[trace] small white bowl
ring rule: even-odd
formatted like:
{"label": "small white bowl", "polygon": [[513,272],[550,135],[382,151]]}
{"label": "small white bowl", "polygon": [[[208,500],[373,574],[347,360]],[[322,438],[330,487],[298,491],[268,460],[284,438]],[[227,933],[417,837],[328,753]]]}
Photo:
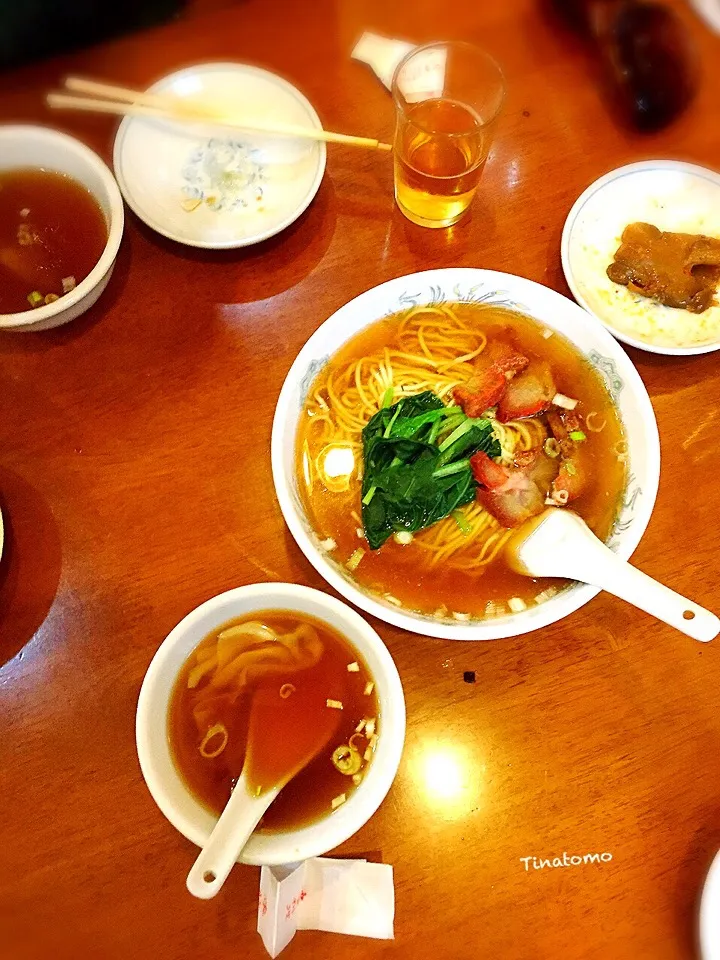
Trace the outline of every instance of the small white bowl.
{"label": "small white bowl", "polygon": [[561,258],[566,280],[577,302],[599,319],[616,338],[639,349],[665,355],[694,355],[720,350],[720,304],[699,315],[664,306],[634,294],[609,279],[606,272],[619,245],[622,230],[631,222],[649,222],[666,231],[700,233],[720,238],[720,175],[697,165],[671,160],[652,160],[634,163],[615,169],[597,180],[582,193],[570,210],[564,226],[561,243]]}
{"label": "small white bowl", "polygon": [[212,598],[191,612],[174,628],[156,652],[142,684],[136,715],[136,742],[141,769],[150,792],[163,814],[188,840],[203,847],[217,820],[189,791],[172,761],[167,732],[169,702],[178,675],[189,654],[208,633],[231,619],[259,610],[278,609],[299,611],[326,622],[346,637],[366,662],[375,682],[381,720],[381,732],[375,754],[364,779],[344,805],[310,826],[288,832],[253,835],[237,862],[272,865],[299,861],[327,853],[355,834],[377,810],[393,782],[401,758],[405,733],[405,702],[401,683],[395,664],[379,636],[362,617],[338,600],[308,587],[282,583],[267,583],[239,587]]}
{"label": "small white bowl", "polygon": [[352,603],[374,616],[405,629],[426,635],[459,640],[486,640],[519,635],[551,624],[580,608],[599,592],[597,587],[576,583],[545,602],[520,613],[489,619],[464,622],[448,622],[397,607],[360,586],[348,570],[321,547],[320,538],[306,515],[299,492],[296,470],[296,435],[307,392],[318,373],[347,341],[373,322],[415,305],[448,302],[489,303],[516,309],[566,336],[589,361],[605,381],[622,419],[628,442],[628,478],[617,520],[607,544],[624,559],[628,559],[641,539],[651,515],[658,488],[660,461],[659,437],[653,409],[643,383],[631,361],[601,324],[570,300],[537,283],[513,275],[486,270],[448,267],[404,276],[372,288],[341,307],[313,333],[290,368],[277,403],[271,439],[272,470],[277,496],[287,525],[304,554],[326,581]]}
{"label": "small white bowl", "polygon": [[699,928],[700,950],[702,960],[720,960],[720,853],[718,853],[712,863],[705,882],[701,898],[699,918]]}
{"label": "small white bowl", "polygon": [[12,330],[20,332],[32,332],[50,329],[73,320],[92,306],[105,288],[112,274],[124,227],[124,209],[121,195],[111,172],[101,159],[80,141],[52,129],[38,126],[13,125],[0,127],[0,171],[21,168],[40,168],[68,175],[87,188],[100,206],[106,222],[108,237],[101,257],[91,272],[70,292],[51,304],[13,314],[0,314],[0,330]]}
{"label": "small white bowl", "polygon": [[[172,240],[195,247],[218,249],[238,248],[261,242],[286,228],[302,214],[317,193],[325,170],[326,150],[324,143],[294,138],[265,136],[240,130],[142,117],[126,117],[119,126],[114,148],[114,169],[122,192],[129,206],[149,227]],[[307,99],[287,81],[261,68],[231,63],[211,63],[189,67],[158,80],[147,92],[172,95],[186,102],[196,99],[235,115],[323,129],[317,114]],[[192,212],[182,208],[182,201],[199,200]]]}

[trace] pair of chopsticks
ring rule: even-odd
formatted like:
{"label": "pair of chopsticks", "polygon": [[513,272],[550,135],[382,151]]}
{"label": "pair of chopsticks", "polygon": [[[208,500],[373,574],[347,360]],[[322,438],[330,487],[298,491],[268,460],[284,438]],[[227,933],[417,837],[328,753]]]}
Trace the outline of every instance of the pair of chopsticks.
{"label": "pair of chopsticks", "polygon": [[[49,106],[53,108],[165,119],[191,123],[206,123],[264,134],[293,137],[386,151],[392,150],[391,145],[371,138],[353,136],[310,127],[269,121],[258,121],[219,113],[210,106],[197,102],[187,101],[171,95],[153,94],[76,77],[68,77],[65,81],[65,88],[73,93],[50,92],[46,98]],[[90,96],[74,96],[74,92]]]}

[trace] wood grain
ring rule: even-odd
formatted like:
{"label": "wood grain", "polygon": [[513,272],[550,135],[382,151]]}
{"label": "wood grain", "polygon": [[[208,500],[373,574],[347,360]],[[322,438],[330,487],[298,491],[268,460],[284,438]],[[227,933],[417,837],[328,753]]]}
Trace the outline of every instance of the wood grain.
{"label": "wood grain", "polygon": [[[309,96],[327,128],[391,137],[392,101],[368,69],[348,58],[362,28],[421,41],[451,35],[480,43],[503,64],[510,94],[472,216],[448,231],[425,231],[407,222],[394,207],[389,160],[330,145],[326,177],[308,213],[282,235],[247,251],[219,253],[191,251],[162,240],[129,215],[117,270],[95,309],[65,328],[37,335],[0,335],[0,495],[11,533],[0,570],[0,956],[9,960],[259,958],[265,955],[255,931],[258,870],[238,867],[215,902],[195,902],[183,886],[195,850],[164,821],[145,788],[134,753],[134,709],[142,677],[159,642],[185,613],[210,596],[238,584],[277,579],[323,586],[285,530],[273,492],[269,458],[271,418],[283,376],[303,342],[332,311],[370,286],[418,269],[463,265],[516,272],[568,294],[559,262],[559,239],[566,212],[585,185],[616,165],[649,156],[677,157],[712,166],[719,160],[720,41],[679,7],[695,37],[705,77],[693,108],[670,129],[645,138],[616,124],[597,86],[593,63],[578,40],[549,22],[535,0],[452,5],[418,0],[410,7],[379,0],[248,0],[240,4],[208,0],[167,26],[6,74],[0,90],[0,118],[57,124],[110,158],[114,125],[108,118],[49,116],[41,96],[69,72],[140,87],[190,62],[229,59],[259,63],[288,77]],[[409,723],[406,750],[397,780],[379,812],[339,854],[372,853],[395,866],[397,911],[394,943],[300,933],[284,954],[288,959],[375,958],[689,960],[694,954],[697,897],[710,859],[720,846],[720,655],[602,595],[564,622],[526,637],[484,644],[461,644],[414,636],[376,622],[398,665],[406,691]],[[635,561],[650,574],[717,610],[720,494],[716,461],[720,390],[717,355],[675,360],[629,351],[651,394],[660,427],[663,462],[658,504]],[[606,852],[612,861],[536,870],[536,860]],[[476,671],[476,684],[463,683],[464,670]]]}

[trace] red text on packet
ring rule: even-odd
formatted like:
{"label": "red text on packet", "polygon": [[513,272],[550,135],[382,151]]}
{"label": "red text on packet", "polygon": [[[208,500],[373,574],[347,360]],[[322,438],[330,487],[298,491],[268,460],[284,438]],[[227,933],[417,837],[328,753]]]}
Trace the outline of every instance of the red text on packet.
{"label": "red text on packet", "polygon": [[290,919],[294,913],[298,905],[304,900],[307,895],[306,891],[302,890],[299,896],[294,898],[286,907],[286,915],[285,913],[286,920]]}

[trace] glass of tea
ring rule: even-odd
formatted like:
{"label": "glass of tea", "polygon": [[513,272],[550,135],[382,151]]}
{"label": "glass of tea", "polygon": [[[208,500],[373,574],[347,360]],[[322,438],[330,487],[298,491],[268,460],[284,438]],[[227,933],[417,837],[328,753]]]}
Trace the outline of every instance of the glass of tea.
{"label": "glass of tea", "polygon": [[468,208],[475,194],[490,148],[497,120],[505,96],[505,82],[500,68],[490,56],[472,45],[464,42],[440,42],[416,48],[408,53],[398,66],[393,79],[392,90],[396,106],[395,165],[395,195],[399,208],[407,218],[419,225],[429,227],[447,227],[457,222]]}

